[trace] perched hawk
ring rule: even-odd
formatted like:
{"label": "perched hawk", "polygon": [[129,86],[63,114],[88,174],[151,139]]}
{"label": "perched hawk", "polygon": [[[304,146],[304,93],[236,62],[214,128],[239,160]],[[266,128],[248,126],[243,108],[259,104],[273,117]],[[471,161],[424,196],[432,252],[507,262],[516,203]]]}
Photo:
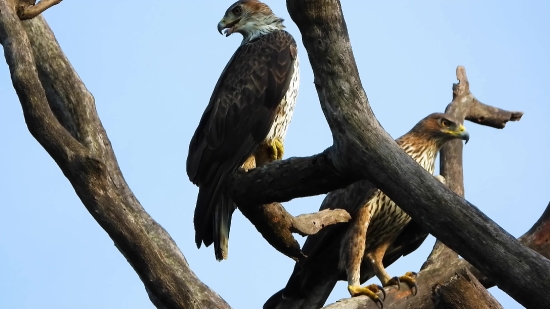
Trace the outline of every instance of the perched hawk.
{"label": "perched hawk", "polygon": [[[353,216],[350,223],[327,227],[315,235],[309,236],[302,250],[309,257],[297,263],[286,287],[271,297],[264,305],[264,309],[284,308],[289,309],[316,309],[322,307],[338,280],[347,280],[349,293],[353,296],[366,295],[381,305],[381,301],[377,294],[379,290],[377,284],[361,288],[360,284],[375,275],[379,278],[383,286],[387,286],[405,282],[412,288],[416,286],[414,274],[410,272],[401,277],[390,277],[384,268],[404,255],[416,250],[428,235],[415,222],[381,191],[375,188],[370,182],[362,180],[346,188],[330,192],[323,202],[321,209],[330,208],[344,208]],[[434,113],[423,119],[406,134],[396,140],[400,147],[427,171],[433,174],[436,156],[443,144],[452,139],[462,139],[468,141],[469,135],[462,124],[447,114]]]}
{"label": "perched hawk", "polygon": [[203,243],[207,246],[214,243],[216,260],[227,259],[231,218],[236,206],[224,192],[225,180],[248,160],[254,160],[256,166],[282,158],[284,150],[283,143],[293,111],[299,86],[299,72],[296,42],[290,34],[284,30],[283,20],[275,15],[267,5],[256,0],[241,0],[230,6],[217,27],[220,33],[225,29],[226,36],[236,33],[243,34],[243,41],[224,69],[214,89],[212,96],[190,143],[187,161],[187,173],[191,181],[199,187],[194,219],[195,233],[195,240],[198,247]]}

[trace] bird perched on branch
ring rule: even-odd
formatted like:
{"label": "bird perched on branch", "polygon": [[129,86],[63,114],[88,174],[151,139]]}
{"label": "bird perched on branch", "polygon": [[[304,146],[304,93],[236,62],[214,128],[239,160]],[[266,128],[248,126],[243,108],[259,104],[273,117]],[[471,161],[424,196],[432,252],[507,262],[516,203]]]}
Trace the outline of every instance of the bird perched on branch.
{"label": "bird perched on branch", "polygon": [[[400,277],[390,277],[384,268],[404,255],[416,250],[428,235],[414,221],[381,191],[377,189],[367,179],[353,184],[346,188],[328,193],[320,209],[333,208],[344,208],[353,216],[350,223],[327,227],[315,235],[308,237],[302,250],[308,257],[296,264],[293,272],[285,288],[271,297],[264,305],[264,309],[284,308],[289,309],[316,309],[322,307],[338,280],[348,280],[348,290],[352,296],[366,295],[382,306],[382,301],[378,294],[380,290],[385,293],[379,285],[359,286],[375,274],[384,286],[397,285],[401,282],[407,283],[412,290],[416,289],[415,273],[410,272]],[[434,113],[421,120],[406,134],[396,140],[399,146],[428,172],[433,174],[437,153],[446,142],[455,139],[469,140],[469,134],[461,123],[447,114]]]}
{"label": "bird perched on branch", "polygon": [[253,160],[257,166],[282,158],[284,151],[284,140],[292,115],[297,96],[299,84],[299,69],[296,43],[292,36],[284,30],[283,19],[277,17],[267,5],[257,0],[242,0],[236,2],[227,9],[217,28],[221,34],[224,29],[226,37],[236,32],[242,34],[243,40],[223,71],[215,87],[209,103],[190,142],[187,163],[187,173],[191,181],[199,187],[194,219],[196,247],[200,247],[203,242],[207,247],[214,242],[216,260],[227,259],[231,218],[236,206],[224,192],[226,178],[238,169],[247,161]]}

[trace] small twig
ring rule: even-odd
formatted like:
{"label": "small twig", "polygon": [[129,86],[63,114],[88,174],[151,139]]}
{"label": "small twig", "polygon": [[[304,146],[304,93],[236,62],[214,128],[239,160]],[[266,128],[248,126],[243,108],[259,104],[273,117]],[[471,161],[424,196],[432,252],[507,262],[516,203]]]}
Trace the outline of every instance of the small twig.
{"label": "small twig", "polygon": [[523,112],[519,112],[515,111],[514,112],[503,110],[499,108],[487,105],[478,101],[478,100],[474,98],[473,102],[469,109],[465,119],[475,123],[500,129],[504,128],[508,121],[519,121],[523,115]]}
{"label": "small twig", "polygon": [[462,66],[458,66],[456,70],[456,76],[459,81],[459,83],[453,84],[453,100],[456,96],[460,96],[468,94],[470,91],[469,86],[469,82],[467,78],[465,68]]}
{"label": "small twig", "polygon": [[351,218],[350,214],[346,210],[342,209],[325,209],[318,212],[309,214],[303,214],[298,216],[294,218],[293,222],[292,231],[299,234],[303,236],[313,235],[317,233],[322,229],[327,226],[332,225],[338,223],[348,222]]}
{"label": "small twig", "polygon": [[23,10],[19,9],[18,12],[19,18],[22,20],[32,19],[51,7],[60,3],[63,0],[43,0],[38,3],[34,5],[28,6],[23,8]]}
{"label": "small twig", "polygon": [[305,257],[301,250],[300,246],[292,234],[297,233],[303,236],[312,235],[317,233],[325,227],[339,223],[347,222],[352,218],[344,209],[324,210],[314,213],[301,215],[296,217],[292,216],[280,203],[271,203],[262,205],[239,207],[242,213],[256,228],[268,243],[277,250],[287,256],[295,260],[299,260]]}

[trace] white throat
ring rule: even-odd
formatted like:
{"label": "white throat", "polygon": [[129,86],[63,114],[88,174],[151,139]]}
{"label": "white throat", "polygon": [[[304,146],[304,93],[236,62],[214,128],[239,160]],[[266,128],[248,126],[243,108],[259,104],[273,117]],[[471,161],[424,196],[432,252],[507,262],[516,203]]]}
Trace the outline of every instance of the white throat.
{"label": "white throat", "polygon": [[286,27],[282,24],[283,20],[275,16],[270,16],[261,20],[254,18],[249,18],[247,22],[243,25],[239,27],[239,31],[243,36],[243,40],[240,45],[242,45],[263,35],[268,34],[276,30],[281,30]]}

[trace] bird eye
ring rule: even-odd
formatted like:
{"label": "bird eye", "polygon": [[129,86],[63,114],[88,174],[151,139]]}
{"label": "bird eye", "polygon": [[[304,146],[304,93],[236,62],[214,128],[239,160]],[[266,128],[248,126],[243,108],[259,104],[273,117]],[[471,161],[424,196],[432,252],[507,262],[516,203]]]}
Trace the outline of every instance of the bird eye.
{"label": "bird eye", "polygon": [[450,121],[449,121],[445,119],[444,118],[441,122],[441,125],[444,127],[448,127],[450,125]]}
{"label": "bird eye", "polygon": [[237,7],[233,8],[232,13],[237,16],[241,15],[242,11],[242,10],[241,6],[235,6]]}

